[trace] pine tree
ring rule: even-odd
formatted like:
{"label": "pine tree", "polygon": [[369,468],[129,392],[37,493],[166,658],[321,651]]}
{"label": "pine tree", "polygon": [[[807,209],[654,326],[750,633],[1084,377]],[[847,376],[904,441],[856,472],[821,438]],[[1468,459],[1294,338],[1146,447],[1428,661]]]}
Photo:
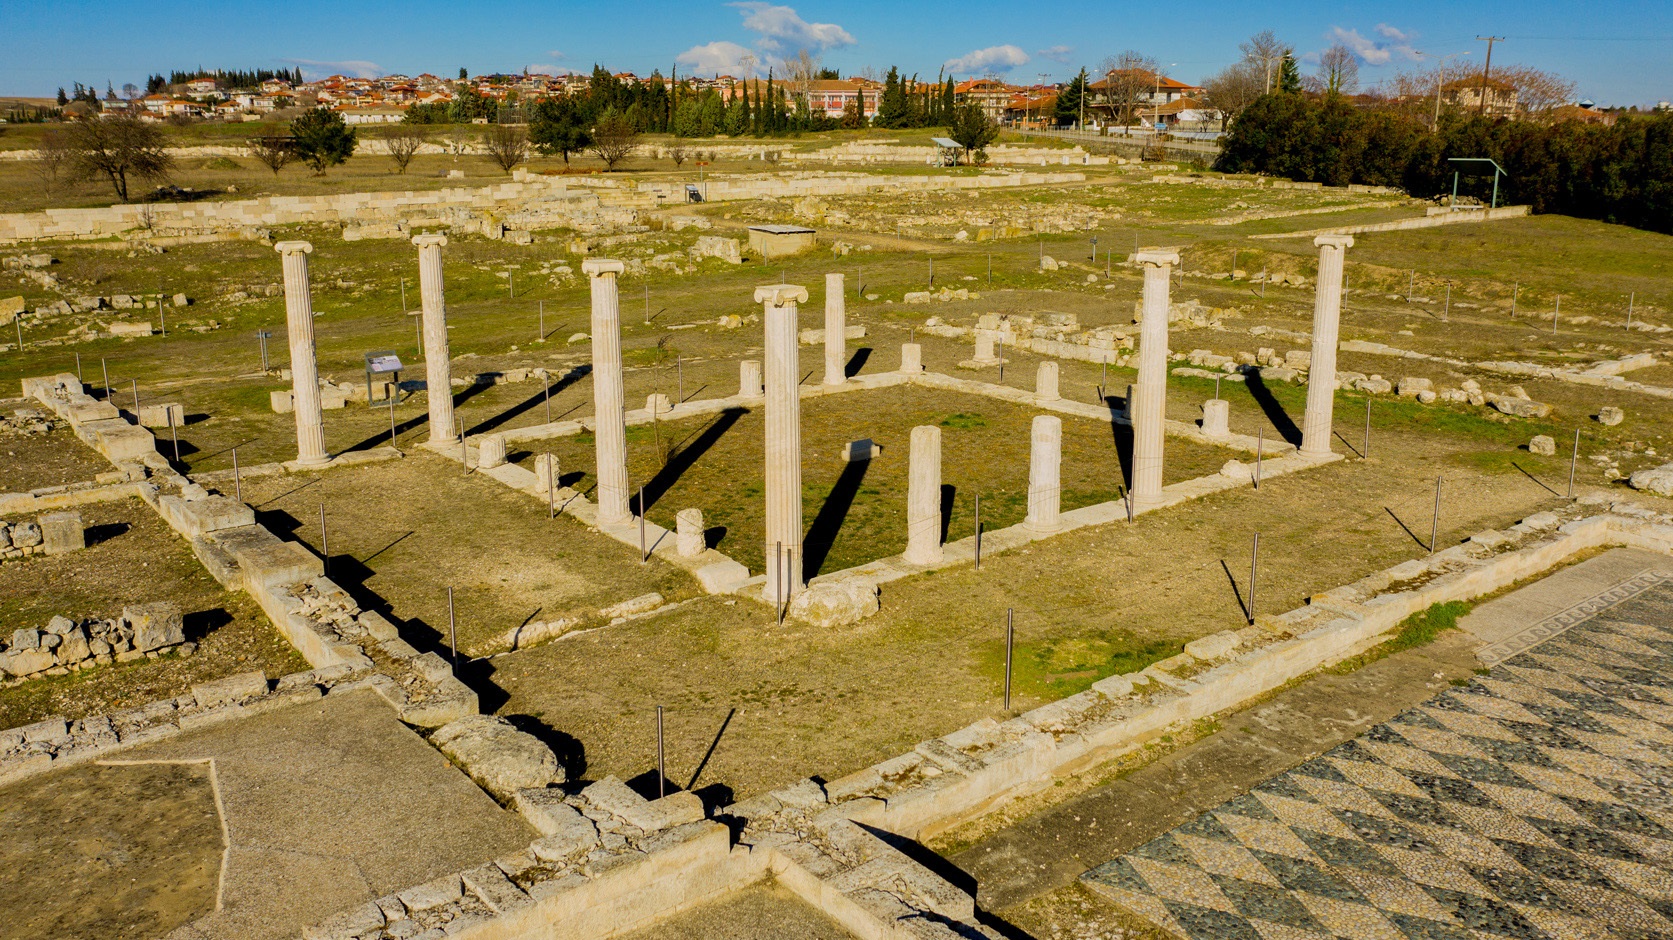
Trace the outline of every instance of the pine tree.
{"label": "pine tree", "polygon": [[1292,52],[1286,50],[1281,63],[1277,90],[1282,93],[1299,94],[1302,90],[1302,82],[1298,63]]}

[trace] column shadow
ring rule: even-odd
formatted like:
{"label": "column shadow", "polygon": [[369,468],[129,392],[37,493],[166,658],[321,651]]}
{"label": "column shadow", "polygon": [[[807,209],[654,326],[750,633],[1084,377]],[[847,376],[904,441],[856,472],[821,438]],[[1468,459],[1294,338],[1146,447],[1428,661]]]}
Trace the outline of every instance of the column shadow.
{"label": "column shadow", "polygon": [[845,366],[844,373],[846,377],[851,378],[859,374],[865,366],[873,352],[871,347],[861,347],[856,349],[853,355]]}
{"label": "column shadow", "polygon": [[1301,430],[1290,417],[1257,373],[1252,372],[1247,374],[1244,384],[1269,421],[1284,441],[1298,447],[1302,440]]}
{"label": "column shadow", "polygon": [[[739,421],[747,410],[740,408],[728,408],[703,427],[690,442],[677,445],[675,451],[642,490],[644,506],[634,509],[638,514],[652,506],[716,443]],[[638,501],[640,494],[634,493],[633,500]]]}
{"label": "column shadow", "polygon": [[943,484],[940,488],[940,514],[941,518],[940,533],[940,541],[943,545],[947,542],[950,529],[950,524],[958,487],[950,484]]}
{"label": "column shadow", "polygon": [[817,576],[826,561],[869,468],[870,461],[852,461],[846,463],[831,491],[809,528],[804,539],[803,560],[803,578],[810,579]]}
{"label": "column shadow", "polygon": [[1221,559],[1220,562],[1223,570],[1234,593],[1234,597],[1245,619],[1249,618],[1249,611],[1247,603],[1236,580],[1225,559]]}
{"label": "column shadow", "polygon": [[1127,399],[1110,397],[1105,402],[1112,415],[1111,426],[1112,440],[1117,452],[1118,468],[1124,487],[1131,487],[1134,438],[1132,426],[1113,419],[1118,416],[1127,418],[1130,414],[1130,409]]}
{"label": "column shadow", "polygon": [[[546,387],[542,388],[526,399],[497,414],[486,419],[467,429],[465,434],[470,435],[486,433],[503,425],[542,404],[547,396]],[[558,394],[591,372],[591,365],[581,365],[561,376],[551,387],[551,394]]]}

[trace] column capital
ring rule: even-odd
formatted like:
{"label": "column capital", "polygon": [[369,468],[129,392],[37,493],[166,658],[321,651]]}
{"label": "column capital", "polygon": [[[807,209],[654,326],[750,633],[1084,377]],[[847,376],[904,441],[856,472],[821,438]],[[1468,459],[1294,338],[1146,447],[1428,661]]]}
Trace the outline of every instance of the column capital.
{"label": "column capital", "polygon": [[445,247],[448,243],[447,235],[436,233],[415,235],[411,241],[417,247],[421,249],[433,247],[438,248]]}
{"label": "column capital", "polygon": [[289,240],[279,242],[274,245],[275,250],[282,255],[297,253],[311,253],[313,249],[312,243],[302,240]]}
{"label": "column capital", "polygon": [[755,302],[767,304],[773,306],[785,306],[792,303],[805,303],[810,295],[804,286],[785,284],[757,286],[754,296]]}
{"label": "column capital", "polygon": [[1327,234],[1315,237],[1314,246],[1322,248],[1331,247],[1343,250],[1353,247],[1354,241],[1352,235],[1337,235]]}
{"label": "column capital", "polygon": [[623,262],[619,260],[600,258],[589,258],[582,261],[582,271],[590,277],[598,277],[606,275],[620,275],[626,270]]}
{"label": "column capital", "polygon": [[1158,249],[1140,251],[1134,254],[1134,259],[1138,264],[1156,267],[1170,266],[1179,264],[1180,258],[1177,251]]}

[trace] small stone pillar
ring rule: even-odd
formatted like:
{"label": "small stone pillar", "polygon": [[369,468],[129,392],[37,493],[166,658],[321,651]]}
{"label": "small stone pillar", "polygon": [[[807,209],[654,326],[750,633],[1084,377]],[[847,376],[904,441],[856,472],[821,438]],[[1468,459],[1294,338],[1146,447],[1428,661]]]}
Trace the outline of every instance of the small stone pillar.
{"label": "small stone pillar", "polygon": [[479,469],[489,469],[501,466],[505,463],[506,447],[504,438],[498,435],[489,435],[480,439],[477,465]]}
{"label": "small stone pillar", "polygon": [[765,341],[765,537],[766,581],[763,597],[769,603],[781,605],[802,589],[802,495],[799,415],[798,304],[808,299],[805,287],[782,284],[756,288],[755,300],[764,305]]}
{"label": "small stone pillar", "polygon": [[1173,267],[1180,261],[1177,252],[1157,250],[1139,251],[1135,257],[1143,270],[1142,315],[1137,382],[1130,394],[1129,405],[1134,437],[1132,493],[1135,508],[1144,508],[1160,499],[1162,490],[1165,404],[1168,355],[1168,328],[1170,281]]}
{"label": "small stone pillar", "polygon": [[984,364],[997,363],[998,359],[995,353],[995,335],[993,331],[978,329],[975,333],[975,351],[971,362]]}
{"label": "small stone pillar", "polygon": [[923,372],[921,345],[916,343],[906,343],[901,346],[901,365],[898,371],[904,374],[919,374]]}
{"label": "small stone pillar", "polygon": [[441,249],[447,244],[446,236],[438,234],[417,235],[411,240],[418,249],[424,354],[426,373],[426,395],[429,415],[430,439],[431,443],[450,443],[459,440],[455,425],[451,380],[451,363],[447,326]]}
{"label": "small stone pillar", "polygon": [[913,427],[910,437],[909,488],[907,505],[908,544],[902,558],[908,563],[923,565],[939,564],[943,559],[941,540],[941,429],[934,426]]}
{"label": "small stone pillar", "polygon": [[1217,398],[1205,401],[1203,405],[1203,415],[1201,429],[1204,435],[1213,439],[1224,439],[1229,437],[1229,401]]}
{"label": "small stone pillar", "polygon": [[276,244],[275,249],[281,255],[293,389],[293,405],[298,446],[297,464],[307,467],[320,466],[329,462],[324,443],[322,410],[315,345],[308,257],[313,245],[305,241],[284,241]]}
{"label": "small stone pillar", "polygon": [[86,548],[85,529],[81,515],[75,511],[61,511],[44,514],[39,518],[44,554],[57,555]]}
{"label": "small stone pillar", "polygon": [[1320,250],[1306,406],[1303,423],[1303,436],[1300,452],[1303,456],[1318,457],[1331,453],[1333,406],[1336,387],[1336,367],[1345,257],[1345,251],[1355,243],[1350,235],[1320,235],[1313,242]]}
{"label": "small stone pillar", "polygon": [[676,542],[678,554],[683,557],[695,557],[702,554],[706,549],[706,536],[702,511],[695,508],[680,510],[676,515]]}
{"label": "small stone pillar", "polygon": [[1061,477],[1061,420],[1058,416],[1040,415],[1033,419],[1031,430],[1031,453],[1028,498],[1028,511],[1023,524],[1035,532],[1052,532],[1060,529]]}
{"label": "small stone pillar", "polygon": [[1036,384],[1036,400],[1041,401],[1055,401],[1060,399],[1059,386],[1059,364],[1053,361],[1041,362],[1038,368]]}
{"label": "small stone pillar", "polygon": [[653,393],[647,397],[646,410],[654,416],[666,415],[672,409],[671,399],[664,393]]}
{"label": "small stone pillar", "polygon": [[758,399],[764,396],[761,362],[753,360],[743,360],[740,364],[740,380],[739,397],[747,399]]}
{"label": "small stone pillar", "polygon": [[839,386],[846,383],[846,350],[845,275],[838,273],[826,274],[824,342],[824,356],[825,372],[822,385]]}
{"label": "small stone pillar", "polygon": [[537,478],[537,483],[541,496],[553,492],[558,488],[561,475],[559,458],[555,455],[549,454],[539,454],[534,459],[534,468]]}
{"label": "small stone pillar", "polygon": [[595,433],[598,525],[621,525],[631,521],[626,460],[626,433],[621,344],[620,315],[617,276],[626,269],[620,260],[589,258],[582,261],[582,270],[589,276],[591,293],[591,336],[593,367]]}

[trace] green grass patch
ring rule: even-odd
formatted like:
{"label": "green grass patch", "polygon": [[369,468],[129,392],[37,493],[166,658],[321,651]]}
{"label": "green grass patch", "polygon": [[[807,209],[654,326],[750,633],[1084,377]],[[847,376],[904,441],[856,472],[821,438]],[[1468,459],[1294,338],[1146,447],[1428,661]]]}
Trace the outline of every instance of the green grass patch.
{"label": "green grass patch", "polygon": [[1403,621],[1395,635],[1380,645],[1386,655],[1400,652],[1429,644],[1443,632],[1457,628],[1457,620],[1468,613],[1472,607],[1471,603],[1460,601],[1437,603]]}
{"label": "green grass patch", "polygon": [[[1184,641],[1169,639],[1143,640],[1125,633],[1105,636],[1070,636],[1018,641],[1013,649],[1012,697],[1051,701],[1084,691],[1097,681],[1108,676],[1139,671],[1151,664],[1179,653]],[[1003,639],[984,644],[979,651],[982,671],[1003,685],[1005,653]]]}
{"label": "green grass patch", "polygon": [[984,416],[960,412],[940,420],[940,426],[957,429],[968,429],[985,427],[988,423]]}

